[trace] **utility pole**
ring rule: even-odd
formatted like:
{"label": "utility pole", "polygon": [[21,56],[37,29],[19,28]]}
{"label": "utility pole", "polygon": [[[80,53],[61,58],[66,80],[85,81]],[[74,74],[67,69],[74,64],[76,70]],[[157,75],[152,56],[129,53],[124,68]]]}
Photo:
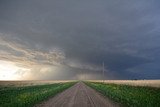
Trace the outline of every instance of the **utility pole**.
{"label": "utility pole", "polygon": [[102,63],[103,69],[102,73],[103,71],[103,84],[104,82],[104,78],[105,80],[104,73],[104,62]]}
{"label": "utility pole", "polygon": [[86,80],[86,70],[85,72],[85,82]]}

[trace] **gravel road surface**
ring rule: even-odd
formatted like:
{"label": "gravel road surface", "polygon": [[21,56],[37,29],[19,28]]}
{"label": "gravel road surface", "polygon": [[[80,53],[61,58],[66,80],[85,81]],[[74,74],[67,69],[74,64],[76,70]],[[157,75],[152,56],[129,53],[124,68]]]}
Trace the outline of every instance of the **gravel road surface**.
{"label": "gravel road surface", "polygon": [[103,96],[91,88],[87,86],[82,82],[78,82],[78,83],[66,90],[52,98],[48,99],[50,100],[45,101],[40,104],[36,105],[36,107],[119,107],[120,105]]}

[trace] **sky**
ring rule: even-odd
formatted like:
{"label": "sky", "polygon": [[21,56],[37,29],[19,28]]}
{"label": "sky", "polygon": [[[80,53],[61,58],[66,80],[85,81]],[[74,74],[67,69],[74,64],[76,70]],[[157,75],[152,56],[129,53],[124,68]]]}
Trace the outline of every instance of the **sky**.
{"label": "sky", "polygon": [[[156,79],[160,79],[160,11],[160,4],[159,0],[0,0],[0,80],[62,80],[85,79]],[[104,77],[102,74],[102,64],[104,61]]]}

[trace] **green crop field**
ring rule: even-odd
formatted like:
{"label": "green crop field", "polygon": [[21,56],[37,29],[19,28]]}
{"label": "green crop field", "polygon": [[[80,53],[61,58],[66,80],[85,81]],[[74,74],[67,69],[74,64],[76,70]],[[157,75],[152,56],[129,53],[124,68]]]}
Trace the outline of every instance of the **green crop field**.
{"label": "green crop field", "polygon": [[103,83],[91,82],[85,82],[86,84],[99,92],[115,101],[120,103],[125,106],[132,107],[160,107],[160,88],[147,87],[135,86],[124,85],[110,84]]}
{"label": "green crop field", "polygon": [[66,89],[74,85],[77,82],[67,82],[65,83],[61,83],[49,84],[43,85],[27,86],[19,87],[7,86],[9,87],[5,86],[3,87],[2,85],[0,88],[0,107],[31,107],[40,102],[47,99],[48,98],[57,94],[57,93],[61,92]]}

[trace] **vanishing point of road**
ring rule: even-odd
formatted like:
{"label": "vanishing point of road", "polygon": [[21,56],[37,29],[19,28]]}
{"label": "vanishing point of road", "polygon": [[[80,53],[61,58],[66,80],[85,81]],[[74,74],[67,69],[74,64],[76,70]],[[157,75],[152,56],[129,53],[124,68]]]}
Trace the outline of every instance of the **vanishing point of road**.
{"label": "vanishing point of road", "polygon": [[87,86],[82,82],[78,82],[78,83],[68,89],[57,95],[49,99],[50,100],[45,101],[40,104],[36,105],[36,107],[120,107],[120,105],[103,96],[91,88]]}

